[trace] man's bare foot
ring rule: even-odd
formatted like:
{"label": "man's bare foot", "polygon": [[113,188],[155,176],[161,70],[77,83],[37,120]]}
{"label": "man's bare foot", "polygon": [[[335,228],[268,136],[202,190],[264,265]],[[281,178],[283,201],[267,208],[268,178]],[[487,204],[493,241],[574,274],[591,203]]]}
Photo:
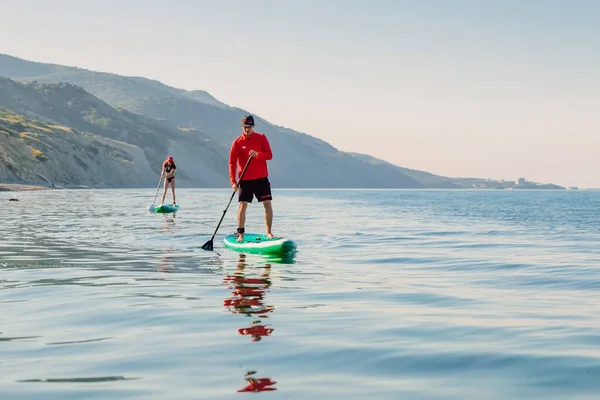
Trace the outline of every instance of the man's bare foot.
{"label": "man's bare foot", "polygon": [[270,232],[266,234],[267,238],[272,239],[276,237],[271,233]]}
{"label": "man's bare foot", "polygon": [[237,238],[237,242],[243,242],[244,238],[244,233],[238,233],[237,236],[238,236]]}

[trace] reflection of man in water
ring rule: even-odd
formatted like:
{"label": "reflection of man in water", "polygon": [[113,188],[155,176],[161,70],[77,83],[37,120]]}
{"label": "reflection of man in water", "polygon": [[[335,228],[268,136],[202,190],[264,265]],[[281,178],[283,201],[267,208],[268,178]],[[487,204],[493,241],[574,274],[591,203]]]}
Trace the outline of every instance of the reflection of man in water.
{"label": "reflection of man in water", "polygon": [[[269,328],[265,325],[254,325],[252,326],[238,329],[238,333],[242,335],[249,335],[252,337],[252,341],[255,342],[262,340],[262,336],[269,336],[274,330],[273,328]],[[253,322],[253,324],[262,322],[260,320]]]}
{"label": "reflection of man in water", "polygon": [[232,284],[227,288],[234,289],[232,292],[233,297],[224,301],[224,306],[228,307],[232,313],[241,314],[245,314],[249,316],[257,315],[262,318],[267,318],[266,314],[273,311],[274,307],[263,304],[264,293],[271,285],[270,276],[271,266],[266,263],[260,278],[254,278],[246,277],[244,273],[246,262],[246,254],[240,254],[236,272],[233,276],[226,276],[222,282]]}
{"label": "reflection of man in water", "polygon": [[255,378],[251,376],[257,372],[253,371],[248,371],[245,378],[248,383],[246,386],[238,390],[238,392],[253,392],[270,391],[274,391],[278,388],[270,387],[278,382],[273,381],[269,378]]}
{"label": "reflection of man in water", "polygon": [[232,313],[245,314],[248,316],[253,316],[258,315],[259,319],[255,320],[250,327],[237,329],[239,334],[250,336],[252,341],[256,342],[261,340],[263,336],[268,336],[272,333],[274,329],[262,324],[261,318],[267,318],[266,314],[273,311],[274,307],[262,304],[265,291],[271,286],[270,274],[271,268],[271,264],[265,264],[260,278],[252,278],[245,276],[246,259],[246,255],[242,253],[239,257],[237,269],[233,277],[228,275],[223,281],[232,284],[229,288],[234,290],[232,291],[233,297],[224,301],[224,306],[228,307]]}
{"label": "reflection of man in water", "polygon": [[[232,298],[224,300],[224,306],[228,307],[231,312],[235,314],[244,314],[251,317],[258,317],[249,327],[238,329],[238,333],[242,335],[247,335],[251,337],[253,342],[260,341],[263,336],[268,336],[272,333],[274,329],[261,324],[261,318],[267,318],[269,313],[273,311],[274,307],[270,306],[265,306],[263,302],[265,291],[269,289],[271,285],[270,275],[271,269],[271,264],[265,264],[261,276],[252,278],[245,275],[246,259],[246,255],[241,253],[238,261],[237,268],[233,276],[226,276],[223,280],[224,283],[229,283],[228,288],[232,290]],[[237,390],[239,392],[252,392],[273,391],[278,389],[271,386],[277,383],[269,378],[254,378],[255,371],[247,371],[245,378],[248,384],[242,388]]]}

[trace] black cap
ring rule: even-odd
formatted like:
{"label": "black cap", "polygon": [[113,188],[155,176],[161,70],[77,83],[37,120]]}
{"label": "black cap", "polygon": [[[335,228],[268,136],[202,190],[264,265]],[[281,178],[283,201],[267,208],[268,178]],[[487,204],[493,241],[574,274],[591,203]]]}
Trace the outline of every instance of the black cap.
{"label": "black cap", "polygon": [[242,119],[242,125],[245,126],[254,126],[255,124],[254,119],[252,115],[245,115]]}

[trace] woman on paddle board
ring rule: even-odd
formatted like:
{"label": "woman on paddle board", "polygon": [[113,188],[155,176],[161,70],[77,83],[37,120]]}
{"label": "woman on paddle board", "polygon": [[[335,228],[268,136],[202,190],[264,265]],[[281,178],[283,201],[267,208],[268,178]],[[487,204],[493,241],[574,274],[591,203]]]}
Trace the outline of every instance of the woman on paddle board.
{"label": "woman on paddle board", "polygon": [[275,238],[271,231],[273,216],[271,187],[268,177],[267,161],[272,159],[272,152],[268,139],[264,134],[254,131],[255,122],[252,115],[247,115],[242,118],[242,134],[232,143],[229,160],[229,175],[233,190],[237,191],[236,175],[240,175],[249,158],[254,157],[246,169],[245,174],[239,184],[240,191],[238,195],[239,207],[238,216],[237,241],[242,242],[244,238],[246,213],[247,205],[256,197],[257,201],[263,204],[265,211],[266,237]]}
{"label": "woman on paddle board", "polygon": [[166,195],[169,185],[171,185],[173,200],[173,206],[177,205],[176,204],[175,189],[175,177],[176,165],[172,156],[169,156],[163,164],[162,169],[162,174],[165,179],[164,184],[164,191],[162,197],[161,205],[163,205],[165,200]]}

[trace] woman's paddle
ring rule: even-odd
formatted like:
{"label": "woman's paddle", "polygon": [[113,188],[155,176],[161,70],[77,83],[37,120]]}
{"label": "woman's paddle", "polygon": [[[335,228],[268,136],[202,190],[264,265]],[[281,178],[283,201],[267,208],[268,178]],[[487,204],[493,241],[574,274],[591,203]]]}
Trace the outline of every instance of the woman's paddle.
{"label": "woman's paddle", "polygon": [[155,203],[156,197],[160,188],[161,183],[163,177],[161,172],[161,175],[159,179],[155,195],[153,201],[149,207],[149,211],[152,211],[155,207]]}
{"label": "woman's paddle", "polygon": [[212,251],[213,249],[213,240],[227,211],[232,200],[235,194],[239,188],[239,183],[242,179],[245,172],[253,156],[250,156],[241,174],[237,184],[236,189],[232,194],[230,198],[229,202],[227,206],[223,212],[223,214],[210,240],[205,243],[202,247],[202,249]]}

